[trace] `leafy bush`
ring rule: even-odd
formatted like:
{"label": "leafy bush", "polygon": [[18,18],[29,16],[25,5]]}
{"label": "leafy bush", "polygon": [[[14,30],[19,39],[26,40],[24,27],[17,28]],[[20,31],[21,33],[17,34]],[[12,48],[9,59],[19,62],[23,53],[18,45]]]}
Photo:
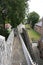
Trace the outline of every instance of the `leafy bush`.
{"label": "leafy bush", "polygon": [[6,29],[0,28],[0,35],[4,36],[6,39],[6,41],[9,35],[8,31]]}

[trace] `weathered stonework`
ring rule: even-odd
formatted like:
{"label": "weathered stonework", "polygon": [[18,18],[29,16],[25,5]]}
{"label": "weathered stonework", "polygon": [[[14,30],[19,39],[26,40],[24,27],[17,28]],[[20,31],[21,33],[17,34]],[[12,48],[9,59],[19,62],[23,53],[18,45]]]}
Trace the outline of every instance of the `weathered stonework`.
{"label": "weathered stonework", "polygon": [[12,65],[12,51],[13,47],[14,35],[14,31],[12,31],[9,36],[6,42],[6,58],[7,56],[6,61],[6,65]]}
{"label": "weathered stonework", "polygon": [[12,31],[9,36],[7,40],[8,41],[5,41],[5,37],[1,36],[0,37],[0,65],[12,65],[12,51],[14,38],[14,31]]}
{"label": "weathered stonework", "polygon": [[1,36],[0,37],[0,65],[5,65],[6,61],[5,60],[6,56],[5,51],[5,37]]}

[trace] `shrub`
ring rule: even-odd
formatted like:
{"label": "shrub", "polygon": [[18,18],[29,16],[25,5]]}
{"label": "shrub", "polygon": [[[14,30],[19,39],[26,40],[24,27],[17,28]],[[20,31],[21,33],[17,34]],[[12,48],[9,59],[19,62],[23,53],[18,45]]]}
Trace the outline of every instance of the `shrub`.
{"label": "shrub", "polygon": [[6,29],[0,28],[0,35],[4,36],[6,40],[7,40],[7,39],[9,35],[8,31]]}

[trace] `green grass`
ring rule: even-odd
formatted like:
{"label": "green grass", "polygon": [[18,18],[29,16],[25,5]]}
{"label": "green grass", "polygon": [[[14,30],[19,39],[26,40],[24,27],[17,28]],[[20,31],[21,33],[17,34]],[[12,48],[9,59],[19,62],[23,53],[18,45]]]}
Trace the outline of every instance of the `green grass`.
{"label": "green grass", "polygon": [[32,28],[29,27],[31,26],[30,25],[26,25],[26,27],[31,29],[29,29],[27,29],[27,30],[30,40],[34,41],[38,41],[40,39],[41,35],[32,29]]}
{"label": "green grass", "polygon": [[29,26],[31,25],[27,24],[25,26],[27,29],[31,27]]}

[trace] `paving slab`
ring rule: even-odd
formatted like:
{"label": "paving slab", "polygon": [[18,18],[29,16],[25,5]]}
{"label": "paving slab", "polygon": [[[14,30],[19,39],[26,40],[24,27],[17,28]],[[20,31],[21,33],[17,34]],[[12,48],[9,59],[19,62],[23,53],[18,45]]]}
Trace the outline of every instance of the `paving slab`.
{"label": "paving slab", "polygon": [[23,52],[22,45],[18,36],[18,35],[15,37],[14,38],[13,48],[12,55],[12,65],[27,65],[27,64],[24,53]]}

